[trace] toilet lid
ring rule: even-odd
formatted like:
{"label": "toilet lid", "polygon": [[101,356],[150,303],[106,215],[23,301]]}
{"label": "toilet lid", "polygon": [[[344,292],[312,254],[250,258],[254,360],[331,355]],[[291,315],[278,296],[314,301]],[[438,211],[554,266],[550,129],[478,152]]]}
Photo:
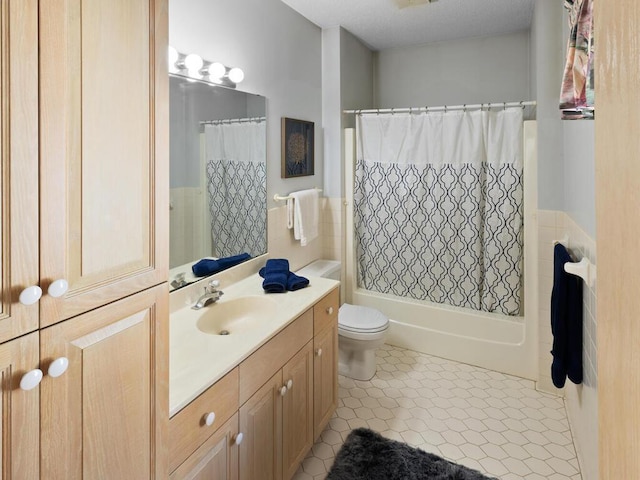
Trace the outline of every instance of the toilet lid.
{"label": "toilet lid", "polygon": [[372,308],[347,304],[343,304],[339,309],[338,324],[341,329],[354,332],[368,332],[373,333],[387,329],[389,320],[384,314],[377,310]]}

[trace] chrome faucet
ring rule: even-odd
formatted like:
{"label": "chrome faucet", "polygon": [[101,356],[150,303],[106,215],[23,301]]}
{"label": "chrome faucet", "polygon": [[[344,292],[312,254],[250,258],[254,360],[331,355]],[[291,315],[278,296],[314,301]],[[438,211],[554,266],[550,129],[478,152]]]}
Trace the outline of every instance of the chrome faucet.
{"label": "chrome faucet", "polygon": [[204,287],[205,292],[197,301],[192,307],[192,309],[198,310],[204,307],[210,303],[217,302],[223,294],[223,292],[216,289],[220,286],[220,282],[217,280],[211,280],[208,285]]}

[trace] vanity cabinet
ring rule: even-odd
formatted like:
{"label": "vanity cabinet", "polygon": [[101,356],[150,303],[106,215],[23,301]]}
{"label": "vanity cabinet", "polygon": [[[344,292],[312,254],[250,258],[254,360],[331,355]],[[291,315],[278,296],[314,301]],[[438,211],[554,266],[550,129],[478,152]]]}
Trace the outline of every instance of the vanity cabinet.
{"label": "vanity cabinet", "polygon": [[337,407],[338,401],[338,326],[339,292],[336,288],[314,306],[314,437],[314,441],[318,438],[326,426]]}
{"label": "vanity cabinet", "polygon": [[[337,325],[338,289],[334,289],[316,304],[293,321],[187,406],[171,418],[169,435],[172,478],[200,478],[201,472],[209,472],[206,478],[213,479],[239,478],[243,480],[290,480],[337,407]],[[231,415],[229,410],[235,400],[239,406],[236,417],[232,417],[224,426],[207,429],[204,425],[207,413],[217,405],[220,412],[225,404],[224,419]]]}
{"label": "vanity cabinet", "polygon": [[[110,2],[75,0],[5,0],[0,3],[0,121],[1,165],[0,359],[5,373],[3,384],[2,478],[167,478],[166,437],[168,418],[168,209],[168,153],[167,0],[121,0]],[[28,371],[35,379],[39,370],[45,376],[29,390],[22,390],[19,383]]]}

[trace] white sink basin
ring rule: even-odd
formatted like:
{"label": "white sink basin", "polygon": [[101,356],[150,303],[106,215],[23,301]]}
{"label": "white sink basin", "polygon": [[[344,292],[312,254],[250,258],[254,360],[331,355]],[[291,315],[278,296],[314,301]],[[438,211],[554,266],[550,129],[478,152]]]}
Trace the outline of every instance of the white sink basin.
{"label": "white sink basin", "polygon": [[225,301],[221,301],[203,308],[203,312],[198,319],[196,324],[198,329],[205,333],[213,335],[233,335],[245,333],[250,331],[268,319],[276,312],[277,306],[276,302],[270,298],[259,296],[245,296]]}

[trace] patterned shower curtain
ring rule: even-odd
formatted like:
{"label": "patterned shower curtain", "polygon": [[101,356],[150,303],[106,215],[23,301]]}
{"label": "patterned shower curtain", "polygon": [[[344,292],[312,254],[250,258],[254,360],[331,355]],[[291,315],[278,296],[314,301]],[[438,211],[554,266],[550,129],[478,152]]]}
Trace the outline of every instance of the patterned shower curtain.
{"label": "patterned shower curtain", "polygon": [[523,197],[522,108],[495,111],[460,111],[441,113],[378,115],[360,115],[357,119],[357,158],[354,196],[356,249],[359,287],[382,293],[508,315],[520,315],[522,305],[523,233]]}
{"label": "patterned shower curtain", "polygon": [[266,125],[264,121],[245,121],[210,125],[205,125],[207,185],[211,222],[211,231],[214,257],[225,257],[246,252],[253,256],[266,253],[266,153],[265,149]]}

